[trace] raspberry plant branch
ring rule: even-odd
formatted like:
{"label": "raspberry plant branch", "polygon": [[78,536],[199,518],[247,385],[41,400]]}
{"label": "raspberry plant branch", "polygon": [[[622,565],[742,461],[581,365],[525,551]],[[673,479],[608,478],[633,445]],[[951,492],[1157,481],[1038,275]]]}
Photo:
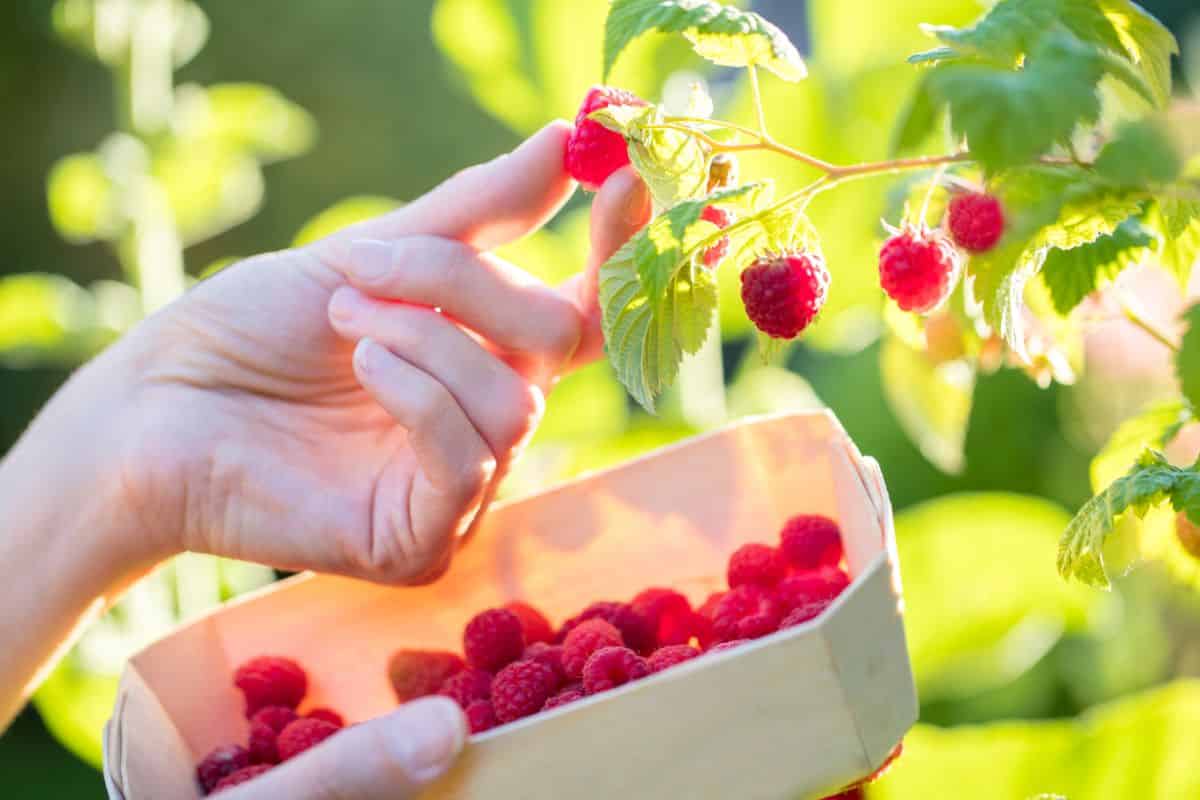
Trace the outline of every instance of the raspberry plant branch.
{"label": "raspberry plant branch", "polygon": [[1155,322],[1148,318],[1136,304],[1127,297],[1121,296],[1120,305],[1122,316],[1149,336],[1172,352],[1178,353],[1180,348],[1179,344]]}

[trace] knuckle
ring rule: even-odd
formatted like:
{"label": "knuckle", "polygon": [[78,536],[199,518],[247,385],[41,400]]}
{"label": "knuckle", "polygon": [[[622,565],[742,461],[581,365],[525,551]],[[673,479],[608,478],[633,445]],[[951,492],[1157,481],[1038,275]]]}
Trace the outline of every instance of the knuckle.
{"label": "knuckle", "polygon": [[549,307],[544,335],[548,354],[559,364],[566,361],[573,355],[579,344],[582,331],[582,323],[578,309],[564,300],[558,300]]}

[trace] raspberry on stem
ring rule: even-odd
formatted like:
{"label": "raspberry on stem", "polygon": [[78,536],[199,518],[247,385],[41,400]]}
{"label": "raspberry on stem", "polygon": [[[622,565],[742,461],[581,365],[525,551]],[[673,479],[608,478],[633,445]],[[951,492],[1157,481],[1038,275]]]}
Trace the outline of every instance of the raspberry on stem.
{"label": "raspberry on stem", "polygon": [[880,251],[879,269],[882,288],[904,311],[922,313],[932,311],[948,298],[960,274],[960,259],[951,244],[941,235],[923,228],[907,227],[890,238]]}
{"label": "raspberry on stem", "polygon": [[782,339],[794,339],[811,324],[825,303],[830,283],[830,277],[822,258],[814,253],[803,252],[762,257],[744,271],[741,276],[741,294],[747,315],[759,330],[772,337]]}
{"label": "raspberry on stem", "polygon": [[999,241],[1005,231],[1005,217],[1001,203],[996,197],[985,193],[964,193],[956,196],[951,200],[948,211],[948,225],[955,244],[971,253],[981,253],[991,250]]}
{"label": "raspberry on stem", "polygon": [[[729,252],[730,244],[730,239],[726,236],[706,249],[702,256],[703,264],[710,269],[714,269]],[[711,223],[722,230],[728,227],[733,221],[732,213],[716,206],[707,206],[701,214],[701,219]]]}
{"label": "raspberry on stem", "polygon": [[564,163],[567,173],[581,184],[586,191],[597,191],[612,174],[630,162],[626,140],[622,135],[589,118],[590,114],[613,105],[624,106],[646,106],[645,102],[631,93],[610,87],[596,86],[589,91],[576,117],[574,131],[567,140]]}

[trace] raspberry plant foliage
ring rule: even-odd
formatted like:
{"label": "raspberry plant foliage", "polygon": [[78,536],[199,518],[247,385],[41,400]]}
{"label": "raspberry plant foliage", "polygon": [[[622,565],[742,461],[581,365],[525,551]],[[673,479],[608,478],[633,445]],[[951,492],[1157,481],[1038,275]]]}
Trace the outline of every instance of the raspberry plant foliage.
{"label": "raspberry plant foliage", "polygon": [[[1022,367],[1041,384],[1072,381],[1080,368],[1083,315],[1071,312],[1130,267],[1152,260],[1172,274],[1183,291],[1200,250],[1200,148],[1193,133],[1196,123],[1171,105],[1171,60],[1179,48],[1169,30],[1130,0],[1000,0],[969,27],[923,26],[936,45],[908,59],[921,74],[895,125],[889,159],[840,165],[789,146],[770,135],[759,87],[760,71],[794,83],[807,77],[806,66],[784,33],[760,16],[713,0],[612,0],[605,31],[604,74],[609,72],[629,43],[648,32],[683,34],[699,55],[718,65],[745,68],[758,123],[750,127],[714,118],[705,97],[680,116],[657,105],[608,107],[591,117],[626,138],[632,163],[651,189],[657,217],[601,269],[600,294],[608,356],[629,393],[648,411],[677,377],[683,357],[698,352],[711,333],[717,299],[715,270],[742,272],[767,253],[821,255],[820,234],[804,213],[812,198],[857,179],[897,175],[885,224],[892,230],[923,230],[952,246],[946,210],[963,195],[984,195],[1003,209],[1001,235],[958,255],[963,265],[940,302],[914,316],[891,304],[885,314],[894,347],[932,349],[931,324],[955,340],[938,346],[982,370],[1004,363]],[[1124,479],[1111,475],[1065,533],[1059,560],[1060,573],[1102,586],[1107,582],[1101,549],[1121,514],[1167,503],[1200,521],[1191,486],[1196,470],[1172,465],[1152,450],[1167,445],[1181,424],[1177,419],[1136,447],[1122,446]],[[762,176],[723,184],[709,180],[712,168],[751,150],[794,160],[811,170],[811,182],[781,189]],[[1200,328],[1180,345],[1120,296],[1123,315],[1168,347],[1180,349],[1178,365],[1185,396],[1177,414],[1190,422],[1194,401],[1200,401]],[[732,223],[721,230],[702,217],[710,205],[731,213]],[[727,236],[730,244],[722,258],[713,260],[711,248]],[[828,263],[833,293],[838,291],[838,263]]]}

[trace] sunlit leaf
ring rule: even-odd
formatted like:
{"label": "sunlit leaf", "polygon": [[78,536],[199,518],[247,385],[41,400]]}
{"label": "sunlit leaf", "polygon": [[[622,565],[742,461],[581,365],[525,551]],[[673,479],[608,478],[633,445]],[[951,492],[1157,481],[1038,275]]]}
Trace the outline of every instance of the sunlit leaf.
{"label": "sunlit leaf", "polygon": [[48,204],[51,220],[60,234],[68,240],[81,243],[115,237],[120,228],[121,220],[116,192],[100,158],[92,154],[76,154],[60,160],[50,172],[47,185]]}
{"label": "sunlit leaf", "polygon": [[169,147],[156,157],[154,170],[176,219],[179,231],[185,245],[192,245],[211,238],[252,218],[261,206],[264,194],[263,178],[259,162],[252,156],[234,151],[217,143],[197,143]]}
{"label": "sunlit leaf", "polygon": [[1116,230],[1089,243],[1065,250],[1054,248],[1047,253],[1041,275],[1051,293],[1057,313],[1066,315],[1090,294],[1110,282],[1126,269],[1137,264],[1150,253],[1157,240],[1140,222],[1132,218],[1122,223]]}
{"label": "sunlit leaf", "polygon": [[957,474],[965,467],[964,450],[975,385],[975,369],[964,360],[954,360],[941,364],[934,364],[923,350],[916,350],[895,336],[885,336],[880,351],[880,367],[884,394],[890,408],[905,432],[928,460],[944,472]]}
{"label": "sunlit leaf", "polygon": [[176,113],[176,133],[187,142],[198,141],[221,146],[252,155],[266,162],[295,157],[309,150],[316,137],[316,125],[311,115],[271,87],[252,83],[226,83],[202,87],[190,86],[179,89]]}

